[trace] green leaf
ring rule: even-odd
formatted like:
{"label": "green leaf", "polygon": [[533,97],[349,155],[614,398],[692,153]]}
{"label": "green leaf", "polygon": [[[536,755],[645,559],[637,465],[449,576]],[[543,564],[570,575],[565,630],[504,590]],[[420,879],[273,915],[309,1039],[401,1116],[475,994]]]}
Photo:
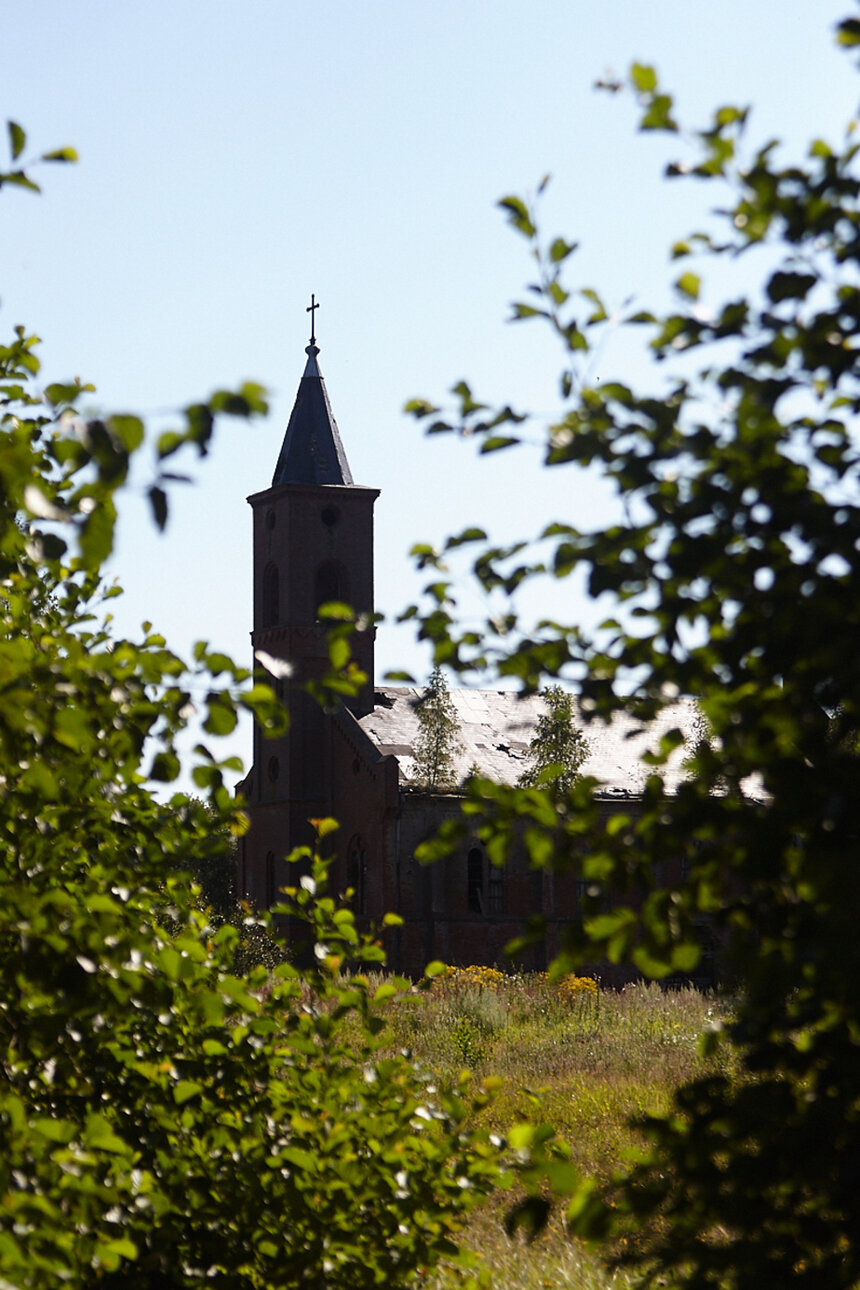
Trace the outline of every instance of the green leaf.
{"label": "green leaf", "polygon": [[14,171],[0,175],[0,187],[4,184],[11,184],[37,193],[41,192],[40,186],[33,181],[22,171]]}
{"label": "green leaf", "polygon": [[595,306],[594,310],[587,320],[588,324],[593,324],[604,321],[608,318],[608,314],[604,304],[597,292],[590,288],[585,288],[581,290],[581,295]]}
{"label": "green leaf", "polygon": [[511,436],[491,435],[484,439],[481,445],[480,454],[487,454],[513,446],[520,442],[519,438]]}
{"label": "green leaf", "polygon": [[53,733],[56,740],[61,744],[77,753],[84,754],[88,751],[92,743],[92,739],[88,717],[86,711],[79,707],[69,705],[62,708],[56,715]]}
{"label": "green leaf", "polygon": [[726,105],[716,110],[714,115],[714,119],[717,124],[722,127],[727,125],[739,123],[744,124],[749,114],[749,108],[739,108],[734,105]]}
{"label": "green leaf", "polygon": [[178,778],[181,768],[178,757],[172,751],[156,753],[149,771],[149,778],[157,782],[171,782]]}
{"label": "green leaf", "polygon": [[671,958],[672,971],[683,973],[693,973],[699,965],[701,958],[701,950],[699,945],[692,941],[675,944],[672,949]]}
{"label": "green leaf", "polygon": [[630,71],[630,79],[633,86],[639,93],[651,94],[657,89],[657,75],[653,66],[633,62]]}
{"label": "green leaf", "polygon": [[84,1132],[84,1142],[87,1148],[94,1150],[106,1151],[112,1154],[131,1156],[132,1152],[128,1144],[120,1137],[116,1133],[109,1119],[101,1114],[94,1113],[87,1116]]}
{"label": "green leaf", "polygon": [[312,1153],[298,1147],[284,1147],[280,1153],[281,1159],[303,1173],[312,1177],[319,1172],[320,1160]]}
{"label": "green leaf", "polygon": [[106,1241],[100,1239],[95,1247],[95,1260],[106,1270],[110,1272],[116,1271],[119,1267],[122,1259],[135,1260],[138,1256],[138,1246],[127,1237],[117,1237]]}
{"label": "green leaf", "polygon": [[675,285],[680,294],[692,300],[696,300],[699,298],[700,284],[700,280],[699,276],[691,272],[686,272],[677,279]]}
{"label": "green leaf", "polygon": [[778,271],[772,275],[767,284],[767,292],[770,299],[775,303],[788,299],[804,299],[818,281],[817,275],[783,271]]}
{"label": "green leaf", "polygon": [[185,436],[175,431],[165,431],[158,438],[156,447],[158,458],[163,459],[171,455],[179,449],[186,441]]}
{"label": "green leaf", "polygon": [[404,405],[403,411],[419,419],[436,414],[440,411],[439,407],[423,399],[415,399],[408,400]]}
{"label": "green leaf", "polygon": [[860,44],[860,20],[849,18],[841,21],[837,27],[837,42],[844,46],[851,47]]}
{"label": "green leaf", "polygon": [[671,115],[672,101],[671,96],[657,95],[647,111],[643,116],[640,122],[640,127],[643,131],[652,130],[658,130],[672,132],[677,132],[677,124]]}
{"label": "green leaf", "polygon": [[45,397],[54,407],[64,404],[73,405],[82,392],[92,392],[95,388],[92,384],[83,385],[78,382],[71,382],[63,383],[55,382],[48,385],[45,390]]}
{"label": "green leaf", "polygon": [[469,527],[458,534],[448,538],[445,544],[445,550],[454,549],[463,545],[474,542],[487,540],[487,534],[484,529],[476,527]]}
{"label": "green leaf", "polygon": [[111,431],[116,434],[125,450],[130,453],[139,448],[143,441],[144,435],[144,426],[142,420],[135,416],[113,414],[107,423]]}
{"label": "green leaf", "polygon": [[223,736],[230,734],[236,728],[238,717],[235,707],[228,696],[218,693],[210,693],[208,700],[208,710],[203,726],[208,733]]}
{"label": "green leaf", "polygon": [[267,388],[258,383],[245,381],[241,386],[239,393],[247,408],[248,415],[255,416],[265,415],[269,412],[268,395]]}
{"label": "green leaf", "polygon": [[632,952],[632,960],[636,967],[647,977],[651,979],[660,980],[668,976],[672,969],[671,955],[664,953],[656,952],[651,946],[635,946]]}
{"label": "green leaf", "polygon": [[628,928],[635,923],[635,916],[630,909],[620,909],[609,913],[599,915],[587,921],[585,929],[589,937],[594,940],[606,940],[620,930]]}
{"label": "green leaf", "polygon": [[521,199],[515,196],[509,196],[502,199],[498,202],[499,208],[506,212],[511,225],[525,236],[532,238],[536,235],[536,228],[532,220],[526,205]]}
{"label": "green leaf", "polygon": [[7,124],[10,142],[11,153],[13,161],[17,159],[23,151],[26,145],[26,134],[20,125],[15,122],[10,120]]}
{"label": "green leaf", "polygon": [[49,162],[75,163],[79,160],[77,151],[72,147],[67,146],[42,154],[42,160]]}
{"label": "green leaf", "polygon": [[549,317],[547,311],[524,303],[516,303],[512,304],[512,320],[516,321],[528,319],[536,317]]}
{"label": "green leaf", "polygon": [[173,1092],[173,1097],[177,1106],[182,1106],[192,1099],[198,1097],[205,1087],[202,1084],[192,1080],[184,1079],[178,1081],[174,1087]]}
{"label": "green leaf", "polygon": [[81,556],[87,568],[98,569],[112,550],[116,512],[112,502],[105,498],[86,518],[80,534]]}
{"label": "green leaf", "polygon": [[32,1130],[50,1141],[63,1144],[68,1143],[75,1136],[77,1127],[73,1122],[59,1118],[40,1116],[35,1116],[31,1118],[30,1126]]}
{"label": "green leaf", "polygon": [[168,504],[165,490],[153,484],[148,491],[148,495],[154,520],[159,530],[164,532],[168,515]]}
{"label": "green leaf", "polygon": [[572,254],[578,248],[578,243],[574,242],[569,242],[561,237],[557,237],[553,241],[550,247],[549,255],[552,263],[560,263]]}

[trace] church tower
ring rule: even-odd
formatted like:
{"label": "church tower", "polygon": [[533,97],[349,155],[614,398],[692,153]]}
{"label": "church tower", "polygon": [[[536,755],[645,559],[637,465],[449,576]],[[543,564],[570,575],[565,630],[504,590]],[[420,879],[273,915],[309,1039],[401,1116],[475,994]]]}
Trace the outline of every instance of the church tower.
{"label": "church tower", "polygon": [[[304,683],[325,673],[328,661],[326,623],[318,618],[318,607],[333,600],[347,603],[359,614],[373,614],[373,507],[379,490],[355,486],[318,363],[318,349],[313,321],[307,359],[270,487],[247,498],[253,510],[253,649],[290,664],[290,676],[276,684],[289,710],[290,728],[284,736],[268,740],[255,726],[253,770],[243,786],[251,822],[240,856],[240,894],[267,908],[286,879],[282,857],[313,838],[309,820],[332,814],[331,719],[303,689]],[[374,632],[371,626],[353,635],[352,655],[369,680],[360,693],[344,703],[357,718],[373,709]],[[317,306],[312,296],[311,319]]]}

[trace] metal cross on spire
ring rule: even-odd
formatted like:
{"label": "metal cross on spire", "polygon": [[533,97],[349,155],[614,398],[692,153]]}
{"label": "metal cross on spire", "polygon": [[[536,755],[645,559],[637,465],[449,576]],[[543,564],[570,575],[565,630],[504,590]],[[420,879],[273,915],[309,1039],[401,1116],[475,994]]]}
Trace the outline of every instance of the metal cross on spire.
{"label": "metal cross on spire", "polygon": [[311,312],[311,331],[310,344],[315,346],[315,310],[319,308],[319,304],[315,300],[315,296],[312,292],[311,305],[306,308],[306,312]]}

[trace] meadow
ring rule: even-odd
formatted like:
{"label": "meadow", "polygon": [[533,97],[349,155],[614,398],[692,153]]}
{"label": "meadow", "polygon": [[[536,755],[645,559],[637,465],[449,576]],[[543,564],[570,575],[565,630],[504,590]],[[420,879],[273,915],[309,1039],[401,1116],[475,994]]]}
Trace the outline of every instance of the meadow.
{"label": "meadow", "polygon": [[[407,1048],[443,1082],[454,1080],[465,1067],[478,1078],[493,1075],[501,1082],[492,1104],[480,1113],[485,1126],[503,1135],[516,1120],[536,1116],[552,1125],[571,1147],[573,1164],[586,1175],[605,1182],[641,1140],[631,1121],[645,1113],[667,1109],[674,1088],[689,1079],[732,1063],[728,1045],[719,1045],[715,1056],[701,1056],[700,1037],[727,1017],[729,1002],[692,989],[663,989],[653,982],[631,985],[618,992],[600,989],[591,978],[567,978],[555,984],[543,974],[507,975],[490,968],[449,969],[428,991],[401,996],[388,1006],[386,1047]],[[504,1218],[514,1199],[508,1192],[498,1194],[472,1215],[462,1243],[479,1253],[495,1290],[546,1290],[546,1286],[586,1290],[630,1290],[636,1282],[625,1273],[608,1271],[599,1254],[567,1236],[559,1213],[535,1242],[505,1235]],[[434,1290],[448,1290],[459,1283],[456,1274],[444,1271],[425,1283]]]}

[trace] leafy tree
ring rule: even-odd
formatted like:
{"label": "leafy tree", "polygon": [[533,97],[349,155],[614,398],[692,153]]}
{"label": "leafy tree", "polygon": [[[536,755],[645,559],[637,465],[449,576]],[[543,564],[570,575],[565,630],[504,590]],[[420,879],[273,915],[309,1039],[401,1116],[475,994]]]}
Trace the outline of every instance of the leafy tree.
{"label": "leafy tree", "polygon": [[[142,1290],[182,1287],[401,1286],[446,1255],[459,1258],[455,1237],[467,1209],[499,1180],[498,1153],[485,1134],[466,1130],[467,1117],[487,1099],[483,1090],[436,1093],[407,1057],[380,1058],[378,1005],[407,983],[386,983],[374,991],[363,969],[384,963],[382,951],[325,892],[326,863],[305,853],[307,871],[282,911],[308,921],[316,950],[311,969],[236,970],[237,928],[212,925],[183,869],[194,856],[218,862],[248,823],[222,778],[242,765],[218,758],[207,742],[231,731],[244,707],[268,730],[281,730],[284,716],[271,690],[203,642],[186,664],[148,624],[140,641],[113,638],[99,568],[111,549],[118,497],[145,432],[142,420],[128,413],[85,419],[77,411],[81,382],[48,384],[39,394],[36,339],[20,329],[0,350],[0,1225],[0,1282],[24,1290],[90,1286]],[[190,445],[205,454],[218,416],[257,414],[266,408],[260,387],[248,385],[184,409],[177,429],[160,435],[149,497],[157,524],[167,520],[167,458]],[[205,801],[179,794],[161,804],[146,781],[173,782],[181,769],[175,742],[187,723],[193,692],[204,730],[191,770]],[[329,675],[316,688],[336,694],[356,680],[344,658],[342,624],[334,630]],[[22,162],[24,131],[9,126],[13,168],[0,182],[34,187]]]}
{"label": "leafy tree", "polygon": [[574,710],[574,697],[556,684],[542,690],[546,709],[538,718],[526,755],[531,765],[520,775],[519,784],[530,788],[539,784],[550,784],[562,794],[572,786],[589,751],[588,741],[583,732],[575,723]]}
{"label": "leafy tree", "polygon": [[458,737],[459,721],[441,667],[437,664],[432,671],[428,684],[416,706],[420,730],[414,748],[417,780],[429,791],[449,785],[453,779],[454,757],[461,745]]}
{"label": "leafy tree", "polygon": [[204,803],[203,808],[209,816],[211,827],[206,837],[200,841],[193,852],[182,858],[182,864],[200,889],[200,903],[202,908],[210,910],[213,920],[217,923],[234,920],[237,912],[237,839],[223,823],[217,810]]}
{"label": "leafy tree", "polygon": [[[566,792],[566,811],[546,810],[540,791],[472,784],[459,833],[479,831],[496,860],[521,836],[536,859],[612,887],[615,904],[572,927],[560,969],[603,954],[655,977],[696,968],[702,920],[727,947],[728,964],[743,983],[734,1020],[720,1040],[736,1048],[742,1078],[709,1077],[682,1089],[668,1114],[645,1120],[650,1150],[616,1185],[610,1206],[587,1183],[573,1194],[568,1213],[575,1230],[595,1235],[629,1221],[642,1228],[628,1249],[658,1285],[670,1270],[690,1287],[846,1287],[860,1285],[860,935],[858,748],[860,744],[860,503],[856,417],[860,407],[860,179],[852,127],[841,144],[815,137],[805,158],[784,163],[775,144],[747,145],[748,109],[722,105],[702,128],[685,136],[686,156],[670,162],[666,174],[718,188],[720,207],[709,228],[673,243],[676,303],[665,313],[638,310],[621,323],[646,332],[651,355],[666,377],[661,391],[638,393],[621,379],[589,383],[589,360],[613,313],[593,288],[574,290],[566,278],[574,243],[541,234],[537,206],[512,195],[500,204],[528,246],[538,278],[513,315],[545,325],[561,348],[560,411],[545,430],[545,465],[552,470],[600,469],[624,501],[620,521],[586,533],[562,517],[535,536],[536,547],[489,548],[475,529],[453,537],[447,547],[480,543],[473,568],[481,587],[512,592],[525,581],[583,571],[590,596],[615,595],[620,613],[595,633],[553,621],[530,625],[489,613],[483,633],[458,629],[442,554],[418,547],[419,564],[434,568],[427,611],[412,610],[439,657],[460,673],[516,675],[529,692],[561,675],[577,677],[585,715],[624,712],[647,722],[680,693],[698,696],[712,737],[698,743],[689,779],[670,794],[661,770],[682,732],[670,730],[649,762],[650,777],[636,812],[602,818],[590,782],[579,780]],[[467,431],[485,452],[513,448],[526,414],[482,401],[462,382],[452,411],[418,399],[409,406],[435,430]],[[675,106],[650,66],[636,64],[628,81],[641,106],[640,129],[680,136]],[[746,267],[747,292],[716,305],[703,273],[738,257]],[[860,19],[841,22],[837,40],[850,49],[860,45]],[[538,1186],[550,1149],[532,1142],[531,1177]],[[658,865],[669,874],[686,860],[687,882],[657,886]],[[524,1222],[542,1222],[545,1204],[537,1194],[520,1212]],[[425,852],[431,857],[452,843],[453,828]]]}

